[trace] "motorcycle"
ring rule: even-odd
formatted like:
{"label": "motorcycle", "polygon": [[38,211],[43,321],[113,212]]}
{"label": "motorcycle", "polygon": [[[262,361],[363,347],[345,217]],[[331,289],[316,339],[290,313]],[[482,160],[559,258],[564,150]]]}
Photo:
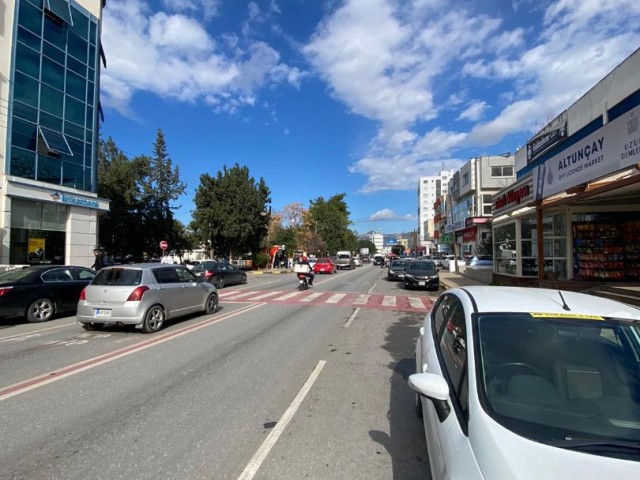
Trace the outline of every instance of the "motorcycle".
{"label": "motorcycle", "polygon": [[309,285],[308,284],[308,278],[306,274],[302,273],[298,273],[297,275],[298,281],[298,289],[302,291],[303,290],[307,290]]}

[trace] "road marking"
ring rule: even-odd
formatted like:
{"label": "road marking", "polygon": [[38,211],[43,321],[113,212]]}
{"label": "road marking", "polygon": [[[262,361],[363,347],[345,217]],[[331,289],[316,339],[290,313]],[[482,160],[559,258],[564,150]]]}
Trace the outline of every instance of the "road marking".
{"label": "road marking", "polygon": [[272,291],[257,296],[252,298],[251,300],[259,300],[273,296],[281,293],[283,292],[277,291]]}
{"label": "road marking", "polygon": [[357,296],[353,303],[353,304],[358,305],[366,305],[370,297],[370,295],[365,294],[361,294]]}
{"label": "road marking", "polygon": [[77,323],[74,321],[73,323],[65,324],[41,329],[28,332],[25,332],[4,337],[0,337],[0,342],[3,341],[10,340],[22,337],[28,337],[40,334],[41,333],[61,328],[65,328],[71,326],[75,326]]}
{"label": "road marking", "polygon": [[326,292],[317,292],[310,294],[301,300],[301,301],[306,302],[310,302],[322,296]]}
{"label": "road marking", "polygon": [[289,293],[273,299],[275,301],[282,301],[292,298],[301,294],[301,292],[297,291],[295,292]]}
{"label": "road marking", "polygon": [[145,341],[129,346],[58,369],[6,387],[0,388],[0,401],[4,400],[62,379],[138,352],[185,335],[238,315],[265,305],[264,302],[248,305],[237,310],[208,320],[157,336]]}
{"label": "road marking", "polygon": [[255,290],[250,290],[243,293],[240,293],[232,292],[221,294],[220,297],[222,299],[227,299],[228,297],[232,297],[231,300],[235,300],[235,299],[248,296],[257,293]]}
{"label": "road marking", "polygon": [[344,328],[348,328],[352,322],[356,317],[358,314],[360,310],[360,308],[356,308],[346,323],[345,322]]}
{"label": "road marking", "polygon": [[425,308],[425,307],[421,299],[417,297],[408,297],[408,298],[411,308],[416,308],[420,309]]}
{"label": "road marking", "polygon": [[324,302],[324,303],[333,304],[337,303],[343,298],[347,295],[343,293],[338,293],[340,294],[335,294],[333,295]]}
{"label": "road marking", "polygon": [[382,301],[382,306],[386,306],[393,307],[396,305],[396,297],[394,296],[385,295]]}
{"label": "road marking", "polygon": [[326,360],[320,360],[317,365],[299,392],[285,412],[259,448],[238,478],[238,480],[251,480],[255,475],[273,447],[291,420],[318,377],[326,363]]}

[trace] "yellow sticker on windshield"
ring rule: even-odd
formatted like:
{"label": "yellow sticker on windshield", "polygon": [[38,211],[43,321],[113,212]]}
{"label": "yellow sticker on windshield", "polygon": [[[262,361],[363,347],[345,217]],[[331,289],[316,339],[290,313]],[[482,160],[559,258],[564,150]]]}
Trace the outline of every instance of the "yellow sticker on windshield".
{"label": "yellow sticker on windshield", "polygon": [[535,318],[569,318],[573,319],[594,320],[598,320],[605,321],[604,317],[597,315],[582,314],[562,313],[545,313],[542,312],[538,313],[530,313],[531,316]]}

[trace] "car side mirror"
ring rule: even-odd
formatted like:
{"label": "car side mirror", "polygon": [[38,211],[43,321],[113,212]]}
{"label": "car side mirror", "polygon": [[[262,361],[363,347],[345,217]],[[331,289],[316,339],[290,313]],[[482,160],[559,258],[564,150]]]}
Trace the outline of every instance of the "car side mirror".
{"label": "car side mirror", "polygon": [[448,382],[440,375],[431,373],[418,373],[410,376],[408,382],[410,387],[417,393],[422,396],[430,399],[433,403],[440,422],[444,422],[448,417],[451,411],[449,403],[450,394]]}

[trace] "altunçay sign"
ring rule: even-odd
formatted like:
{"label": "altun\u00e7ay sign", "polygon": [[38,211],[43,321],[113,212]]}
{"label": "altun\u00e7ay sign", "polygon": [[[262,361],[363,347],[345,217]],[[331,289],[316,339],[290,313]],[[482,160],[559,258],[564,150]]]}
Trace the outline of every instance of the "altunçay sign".
{"label": "altun\u00e7ay sign", "polygon": [[533,182],[536,187],[535,196],[536,201],[564,191],[574,186],[582,184],[630,166],[638,162],[640,158],[640,128],[638,124],[638,118],[640,114],[640,106],[637,106],[551,158],[533,170]]}

